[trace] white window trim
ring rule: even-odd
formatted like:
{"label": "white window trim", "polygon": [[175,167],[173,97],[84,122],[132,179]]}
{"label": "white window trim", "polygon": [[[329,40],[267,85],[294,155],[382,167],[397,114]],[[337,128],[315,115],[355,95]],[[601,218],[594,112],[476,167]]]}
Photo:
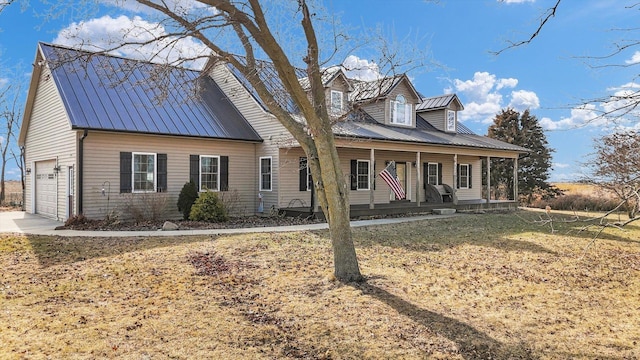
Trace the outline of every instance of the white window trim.
{"label": "white window trim", "polygon": [[[132,152],[131,165],[131,193],[148,193],[157,192],[157,153]],[[136,185],[135,180],[135,159],[136,155],[145,155],[147,156],[152,155],[154,159],[153,180],[153,190],[135,190]]]}
{"label": "white window trim", "polygon": [[[273,191],[273,163],[272,156],[266,156],[264,157],[260,157],[259,160],[259,169],[260,173],[259,178],[259,187],[260,191]],[[263,173],[262,160],[265,160],[263,159],[268,159],[270,168],[269,172],[270,184],[270,188],[266,189],[264,188],[263,183]]]}
{"label": "white window trim", "polygon": [[[446,122],[446,130],[451,132],[455,132],[456,130],[456,111],[452,110],[447,110],[445,122]],[[452,114],[453,118],[451,123],[450,124],[449,120]]]}
{"label": "white window trim", "polygon": [[[221,169],[220,156],[218,155],[199,155],[198,181],[198,186],[199,192],[211,191],[215,191],[215,192],[219,191],[220,187],[220,177]],[[209,188],[203,189],[202,184],[202,159],[205,158],[216,158],[218,163],[218,166],[217,164],[218,170],[216,176],[216,180],[217,188],[215,189],[211,189]]]}
{"label": "white window trim", "polygon": [[[335,90],[331,90],[330,95],[330,100],[331,104],[330,108],[332,112],[339,112],[343,111],[344,108],[343,103],[344,102],[343,97],[343,92],[341,91]],[[339,106],[335,106],[338,105],[334,103],[334,95],[339,95]]]}
{"label": "white window trim", "polygon": [[[469,177],[470,179],[469,168],[470,164],[460,164],[460,174],[457,175],[460,177],[460,189],[469,189]],[[466,167],[467,171],[466,170],[467,175],[463,177],[462,172],[462,168],[465,167]],[[462,186],[462,179],[465,178],[466,180],[466,186]]]}
{"label": "white window trim", "polygon": [[[359,160],[358,158],[356,168],[356,183],[357,191],[366,191],[370,190],[370,177],[371,167],[370,160]],[[359,164],[362,163],[367,163],[367,170],[366,174],[367,178],[367,186],[366,188],[362,188],[358,185],[360,184],[359,177],[360,175],[358,171],[359,171]]]}
{"label": "white window trim", "polygon": [[[412,110],[412,105],[406,102],[406,98],[400,94],[396,98],[396,100],[391,100],[390,102],[391,106],[390,123],[396,125],[411,126],[413,117],[412,113],[413,109]],[[405,109],[404,110],[404,119],[400,120],[397,116],[397,109],[399,104],[404,104]],[[403,102],[397,101],[401,97],[405,101]]]}
{"label": "white window trim", "polygon": [[438,173],[439,165],[438,163],[428,162],[427,165],[427,183],[429,183],[429,178],[432,174],[430,173],[429,169],[431,165],[435,165],[435,172],[436,184],[431,184],[434,185],[442,185],[438,183],[438,181],[440,177]]}

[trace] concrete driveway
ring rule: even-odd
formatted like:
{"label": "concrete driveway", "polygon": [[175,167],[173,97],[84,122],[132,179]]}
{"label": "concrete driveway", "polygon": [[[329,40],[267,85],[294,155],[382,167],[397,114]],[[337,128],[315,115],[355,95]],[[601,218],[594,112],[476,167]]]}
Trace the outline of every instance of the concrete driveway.
{"label": "concrete driveway", "polygon": [[63,223],[58,221],[31,214],[21,211],[11,211],[7,212],[0,212],[0,233],[17,233],[40,234],[48,234],[58,226],[64,225]]}

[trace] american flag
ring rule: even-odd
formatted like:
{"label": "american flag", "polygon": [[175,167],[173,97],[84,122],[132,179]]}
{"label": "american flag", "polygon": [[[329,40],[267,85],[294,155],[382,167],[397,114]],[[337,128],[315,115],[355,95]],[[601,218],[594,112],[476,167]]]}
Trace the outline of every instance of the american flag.
{"label": "american flag", "polygon": [[395,165],[395,161],[391,161],[386,168],[382,170],[379,174],[382,178],[389,186],[396,196],[396,198],[400,200],[405,199],[406,194],[397,176]]}

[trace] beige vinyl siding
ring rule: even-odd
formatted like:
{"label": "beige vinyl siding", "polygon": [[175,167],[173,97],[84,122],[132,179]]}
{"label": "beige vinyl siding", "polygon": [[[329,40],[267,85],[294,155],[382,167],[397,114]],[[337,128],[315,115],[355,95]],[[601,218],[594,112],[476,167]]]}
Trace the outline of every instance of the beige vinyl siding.
{"label": "beige vinyl siding", "polygon": [[300,191],[299,180],[299,163],[300,157],[306,157],[302,148],[292,148],[290,149],[281,149],[279,156],[280,161],[278,171],[281,176],[279,184],[280,190],[280,202],[275,206],[279,208],[296,207],[311,207],[311,191]]}
{"label": "beige vinyl siding", "polygon": [[[272,156],[272,191],[265,191],[261,192],[263,196],[263,204],[265,211],[273,206],[278,207],[280,191],[279,157],[279,148],[284,144],[297,144],[292,139],[291,135],[277,119],[270,113],[264,110],[262,107],[229,70],[226,66],[221,65],[214,68],[210,74],[223,91],[229,98],[238,110],[247,120],[265,142],[258,144],[256,149],[257,157]],[[254,172],[257,176],[259,169],[259,165],[256,160],[256,168]],[[259,182],[255,188],[256,197],[259,190]]]}
{"label": "beige vinyl siding", "polygon": [[[482,164],[481,160],[477,157],[470,157],[458,156],[458,164],[470,164],[472,167],[472,185],[470,189],[457,189],[456,193],[458,200],[469,200],[482,199]],[[454,182],[454,186],[451,186],[455,189],[456,187]]]}
{"label": "beige vinyl siding", "polygon": [[30,119],[28,119],[28,127],[25,140],[25,167],[31,169],[31,174],[26,175],[25,188],[25,209],[32,214],[34,207],[34,197],[35,163],[40,161],[56,159],[60,170],[56,177],[57,184],[56,219],[62,221],[66,219],[67,207],[66,189],[67,185],[67,166],[75,166],[76,158],[76,140],[77,132],[71,129],[62,101],[57,91],[49,69],[45,67],[41,73],[36,90]]}
{"label": "beige vinyl siding", "polygon": [[419,113],[420,116],[433,126],[439,130],[445,131],[445,122],[446,112],[443,108],[439,110],[429,111]]}
{"label": "beige vinyl siding", "polygon": [[389,106],[389,101],[385,99],[380,99],[370,103],[366,103],[362,105],[362,109],[368,114],[375,120],[380,123],[385,123],[387,117],[389,112],[388,108]]}
{"label": "beige vinyl siding", "polygon": [[[190,168],[189,155],[216,155],[229,157],[229,191],[224,195],[237,191],[240,197],[238,205],[240,212],[235,215],[254,214],[257,208],[257,190],[258,186],[256,144],[244,142],[212,139],[201,139],[132,134],[124,134],[90,131],[84,142],[84,214],[90,218],[104,218],[107,212],[107,200],[109,200],[109,210],[114,210],[123,215],[123,207],[129,197],[142,197],[146,194],[130,193],[120,194],[120,152],[167,153],[167,192],[159,195],[167,197],[168,217],[177,218],[181,216],[176,207],[178,195],[184,184],[189,181]],[[107,190],[110,184],[110,199],[102,195],[102,189]]]}

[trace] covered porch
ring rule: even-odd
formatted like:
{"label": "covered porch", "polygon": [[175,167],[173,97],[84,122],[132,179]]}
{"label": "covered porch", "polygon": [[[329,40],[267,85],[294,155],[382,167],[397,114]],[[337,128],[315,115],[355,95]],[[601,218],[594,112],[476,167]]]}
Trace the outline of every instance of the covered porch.
{"label": "covered porch", "polygon": [[[517,209],[518,203],[513,200],[491,200],[487,202],[484,198],[479,200],[460,200],[456,205],[451,202],[436,204],[423,203],[419,204],[415,202],[407,201],[400,201],[383,204],[377,204],[373,209],[365,204],[350,205],[350,215],[352,219],[356,219],[369,217],[388,216],[432,213],[434,209],[440,209],[444,208],[453,209],[457,212],[513,210]],[[305,217],[312,216],[319,219],[325,219],[324,215],[321,210],[308,207],[290,207],[281,209],[282,213],[286,216],[297,217]]]}

